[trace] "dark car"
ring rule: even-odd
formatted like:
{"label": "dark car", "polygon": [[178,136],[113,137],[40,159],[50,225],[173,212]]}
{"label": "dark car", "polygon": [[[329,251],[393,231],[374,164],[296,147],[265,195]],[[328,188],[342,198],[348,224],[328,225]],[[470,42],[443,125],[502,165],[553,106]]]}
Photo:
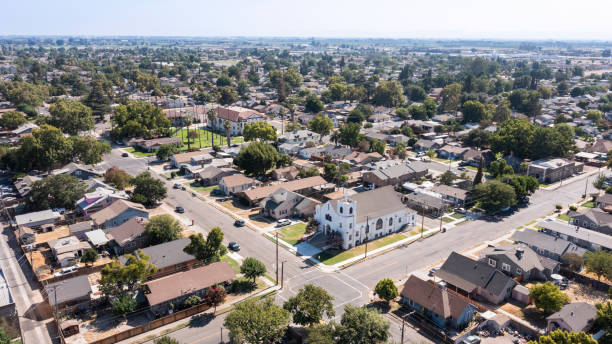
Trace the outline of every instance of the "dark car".
{"label": "dark car", "polygon": [[129,157],[129,154],[127,152],[123,152],[125,153],[122,153],[122,157]]}
{"label": "dark car", "polygon": [[241,219],[236,219],[238,220],[235,220],[234,224],[235,226],[240,227],[245,226],[245,220]]}
{"label": "dark car", "polygon": [[240,246],[235,242],[231,242],[228,244],[228,248],[233,251],[238,251],[240,250]]}
{"label": "dark car", "polygon": [[177,206],[175,210],[176,210],[177,213],[181,213],[181,214],[185,212],[185,209],[181,206]]}

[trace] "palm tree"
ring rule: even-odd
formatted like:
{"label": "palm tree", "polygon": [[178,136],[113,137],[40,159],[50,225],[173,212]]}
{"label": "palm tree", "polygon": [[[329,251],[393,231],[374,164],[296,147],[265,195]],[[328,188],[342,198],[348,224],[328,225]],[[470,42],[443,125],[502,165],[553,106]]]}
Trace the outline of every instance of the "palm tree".
{"label": "palm tree", "polygon": [[212,146],[214,149],[214,130],[212,126],[217,117],[217,114],[215,109],[210,109],[207,113],[208,124],[211,128],[212,142]]}
{"label": "palm tree", "polygon": [[229,120],[225,120],[224,125],[225,132],[226,134],[227,146],[230,147],[231,139],[230,135],[231,123]]}
{"label": "palm tree", "polygon": [[338,145],[338,142],[340,138],[340,135],[338,131],[333,131],[330,137],[330,139],[334,141],[336,146]]}
{"label": "palm tree", "polygon": [[185,126],[187,127],[187,135],[188,150],[190,150],[190,142],[191,140],[189,135],[190,133],[190,128],[191,122],[192,122],[190,117],[185,116],[183,119],[184,125]]}

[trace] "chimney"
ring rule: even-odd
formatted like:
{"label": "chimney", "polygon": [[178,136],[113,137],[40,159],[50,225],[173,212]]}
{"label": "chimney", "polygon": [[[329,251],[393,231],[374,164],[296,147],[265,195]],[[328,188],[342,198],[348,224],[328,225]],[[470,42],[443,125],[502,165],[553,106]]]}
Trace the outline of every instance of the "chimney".
{"label": "chimney", "polygon": [[446,282],[442,281],[438,282],[438,287],[443,290],[446,290],[447,285]]}
{"label": "chimney", "polygon": [[524,253],[524,249],[522,248],[517,248],[516,251],[516,257],[519,259],[521,259]]}

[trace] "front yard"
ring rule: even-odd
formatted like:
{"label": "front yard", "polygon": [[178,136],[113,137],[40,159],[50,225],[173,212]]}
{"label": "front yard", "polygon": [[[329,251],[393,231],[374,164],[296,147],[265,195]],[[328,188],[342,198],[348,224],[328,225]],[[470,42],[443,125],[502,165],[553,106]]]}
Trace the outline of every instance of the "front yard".
{"label": "front yard", "polygon": [[217,185],[209,186],[199,186],[197,182],[187,182],[188,186],[193,190],[199,193],[201,193],[205,195],[210,195],[213,191],[214,190],[218,188],[218,186]]}
{"label": "front yard", "polygon": [[[345,251],[335,250],[326,250],[316,255],[315,258],[326,265],[334,265],[354,257],[364,254],[366,245],[364,244]],[[407,238],[404,234],[396,233],[367,243],[368,252],[391,244],[404,239]]]}
{"label": "front yard", "polygon": [[154,156],[155,154],[155,152],[146,152],[138,150],[137,149],[133,147],[123,149],[127,152],[137,157],[147,157]]}
{"label": "front yard", "polygon": [[276,231],[278,234],[280,239],[292,245],[296,245],[305,234],[306,232],[306,223],[296,223],[290,226],[284,227]]}

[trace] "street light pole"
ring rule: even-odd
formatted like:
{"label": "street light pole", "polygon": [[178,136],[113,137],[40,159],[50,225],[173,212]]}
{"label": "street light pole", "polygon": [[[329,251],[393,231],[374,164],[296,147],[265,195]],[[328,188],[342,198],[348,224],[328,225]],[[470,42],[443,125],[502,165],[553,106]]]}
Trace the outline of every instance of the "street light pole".
{"label": "street light pole", "polygon": [[279,280],[279,276],[278,251],[278,232],[275,233],[276,251],[276,285],[278,285]]}

